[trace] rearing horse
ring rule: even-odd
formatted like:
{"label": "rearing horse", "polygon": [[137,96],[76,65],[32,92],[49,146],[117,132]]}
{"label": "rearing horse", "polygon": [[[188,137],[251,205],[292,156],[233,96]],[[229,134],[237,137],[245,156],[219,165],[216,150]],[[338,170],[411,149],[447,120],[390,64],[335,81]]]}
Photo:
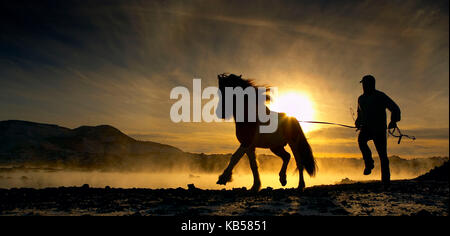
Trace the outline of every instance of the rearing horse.
{"label": "rearing horse", "polygon": [[[284,187],[287,183],[286,176],[287,167],[290,159],[290,155],[284,148],[288,143],[294,155],[299,172],[299,182],[298,189],[302,191],[305,187],[303,175],[303,169],[311,176],[314,176],[317,168],[310,145],[307,140],[297,119],[293,117],[289,117],[284,113],[276,113],[278,120],[277,128],[275,132],[271,133],[261,133],[259,127],[262,123],[258,120],[251,122],[248,118],[248,103],[244,102],[244,121],[240,122],[236,122],[236,97],[233,93],[233,117],[235,121],[236,133],[236,137],[240,143],[239,147],[232,156],[228,165],[224,171],[219,177],[217,184],[225,185],[226,183],[231,181],[232,171],[243,155],[247,153],[254,179],[253,185],[251,191],[259,191],[261,187],[261,183],[259,175],[255,152],[255,148],[269,148],[273,153],[281,158],[283,162],[279,175],[279,181]],[[258,87],[254,84],[252,80],[247,80],[233,74],[222,74],[218,76],[219,89],[221,93],[221,97],[217,109],[221,119],[227,119],[226,115],[224,111],[226,98],[225,88],[230,87],[234,89],[240,87],[244,90],[250,87],[254,89],[256,95],[258,91]],[[266,112],[270,111],[265,105]],[[247,101],[249,100],[247,95]]]}

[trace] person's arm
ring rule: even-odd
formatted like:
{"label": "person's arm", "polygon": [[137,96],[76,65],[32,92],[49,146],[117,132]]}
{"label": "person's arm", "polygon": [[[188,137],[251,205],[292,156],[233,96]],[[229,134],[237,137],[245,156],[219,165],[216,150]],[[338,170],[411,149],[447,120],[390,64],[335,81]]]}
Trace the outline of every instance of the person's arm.
{"label": "person's arm", "polygon": [[388,127],[389,129],[391,128],[395,128],[398,126],[395,124],[401,120],[401,112],[399,107],[391,98],[386,95],[385,96],[387,109],[391,112],[391,120]]}
{"label": "person's arm", "polygon": [[360,112],[361,114],[360,103],[360,98],[358,98],[357,113],[357,117],[355,121],[355,127],[359,129],[360,127],[361,129],[361,116]]}

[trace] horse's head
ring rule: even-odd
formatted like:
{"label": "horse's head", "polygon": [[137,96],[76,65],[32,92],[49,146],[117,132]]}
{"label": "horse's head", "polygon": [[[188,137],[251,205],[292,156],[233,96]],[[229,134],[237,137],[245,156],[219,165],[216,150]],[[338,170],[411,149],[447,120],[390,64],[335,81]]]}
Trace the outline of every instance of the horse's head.
{"label": "horse's head", "polygon": [[226,94],[225,89],[227,87],[234,89],[237,87],[241,87],[244,88],[249,86],[251,82],[252,81],[248,80],[242,79],[242,75],[238,76],[234,74],[230,74],[224,73],[218,75],[218,86],[220,99],[219,100],[219,104],[218,104],[216,113],[220,119],[228,119],[230,114],[226,115],[225,110],[224,111],[226,98],[225,99]]}
{"label": "horse's head", "polygon": [[[256,105],[258,101],[258,95],[264,95],[266,99],[261,102],[270,101],[269,88],[266,86],[258,86],[254,84],[253,80],[249,79],[243,79],[242,75],[228,74],[224,73],[218,75],[218,86],[220,99],[218,104],[216,113],[218,117],[222,119],[226,119],[230,118],[232,114],[226,114],[225,109],[225,101],[230,100],[230,98],[226,98],[230,94],[227,95],[226,90],[227,87],[233,89],[234,92],[237,92],[235,88],[241,88],[243,92],[240,97],[244,99],[244,103],[245,109],[248,109],[246,105],[250,102]],[[235,114],[236,104],[236,93],[233,93],[233,114]],[[255,97],[254,95],[250,101],[247,92],[252,92],[253,90]],[[262,90],[258,88],[263,88]]]}
{"label": "horse's head", "polygon": [[243,75],[238,76],[234,74],[228,74],[224,73],[218,75],[219,90],[221,90],[221,92],[225,92],[225,87],[232,87],[233,89],[237,87],[243,87],[247,84],[248,84],[247,80],[243,79],[242,76]]}

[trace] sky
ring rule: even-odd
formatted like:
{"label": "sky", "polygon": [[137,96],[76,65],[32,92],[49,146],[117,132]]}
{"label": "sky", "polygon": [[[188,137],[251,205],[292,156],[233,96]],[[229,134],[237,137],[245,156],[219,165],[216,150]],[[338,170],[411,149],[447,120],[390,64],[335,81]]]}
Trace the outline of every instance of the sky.
{"label": "sky", "polygon": [[[217,74],[225,72],[239,74],[258,83],[277,87],[279,94],[295,93],[308,98],[314,110],[312,119],[353,125],[350,109],[356,110],[358,97],[362,92],[360,78],[370,73],[377,79],[377,89],[386,93],[401,107],[402,119],[398,124],[404,133],[416,136],[416,141],[404,140],[399,146],[394,138],[389,138],[388,154],[409,158],[449,155],[449,1],[382,1],[207,1],[2,1],[0,23],[0,120],[13,119],[55,124],[71,128],[87,125],[108,124],[139,140],[149,140],[172,145],[189,152],[220,153],[232,153],[239,145],[234,134],[234,123],[173,123],[169,117],[171,105],[176,101],[169,99],[171,89],[182,85],[192,90],[193,78],[202,78],[202,87],[217,86]],[[317,124],[306,133],[313,150],[320,157],[360,157],[355,130]]]}

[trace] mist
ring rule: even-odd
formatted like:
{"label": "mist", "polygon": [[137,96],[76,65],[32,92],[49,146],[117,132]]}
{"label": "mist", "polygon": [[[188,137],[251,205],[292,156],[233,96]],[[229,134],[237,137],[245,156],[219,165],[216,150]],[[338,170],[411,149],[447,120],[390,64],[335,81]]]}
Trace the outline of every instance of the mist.
{"label": "mist", "polygon": [[[187,188],[187,184],[194,184],[197,188],[208,189],[229,189],[247,187],[251,187],[253,179],[246,155],[237,165],[233,173],[233,181],[225,186],[214,184],[226,165],[230,155],[213,155],[207,156],[199,154],[196,159],[177,160],[176,165],[169,165],[165,166],[148,164],[137,169],[109,169],[105,168],[101,171],[77,167],[71,168],[67,166],[63,168],[51,167],[38,167],[30,165],[23,165],[18,167],[6,166],[0,169],[0,188],[18,188],[22,187],[31,188],[62,187],[79,186],[86,184],[92,187],[102,188],[107,186],[115,188],[150,188],[154,189],[165,188]],[[375,168],[370,176],[361,175],[364,168],[363,159],[347,158],[316,158],[319,171],[316,177],[312,178],[305,174],[306,186],[337,184],[358,181],[380,180],[379,161],[375,158]],[[258,160],[262,183],[262,187],[280,188],[293,188],[298,186],[298,172],[293,158],[291,158],[287,172],[288,184],[284,187],[278,182],[278,173],[282,163],[280,158],[268,155],[259,155]],[[391,169],[391,176],[393,180],[414,178],[424,174],[436,166],[442,165],[448,158],[441,157],[413,159],[408,160],[395,157],[390,157]]]}

